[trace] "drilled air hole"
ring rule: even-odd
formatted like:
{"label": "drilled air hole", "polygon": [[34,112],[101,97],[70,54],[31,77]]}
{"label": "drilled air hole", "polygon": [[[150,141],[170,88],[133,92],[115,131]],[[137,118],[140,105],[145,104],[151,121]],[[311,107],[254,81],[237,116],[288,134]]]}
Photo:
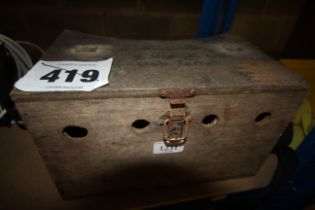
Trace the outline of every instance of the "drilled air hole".
{"label": "drilled air hole", "polygon": [[259,125],[263,125],[269,122],[270,122],[271,113],[269,112],[264,112],[260,114],[255,118],[255,124]]}
{"label": "drilled air hole", "polygon": [[217,124],[219,120],[218,116],[211,114],[206,116],[205,116],[202,121],[202,122],[205,126],[209,127],[213,126]]}
{"label": "drilled air hole", "polygon": [[135,120],[132,124],[132,127],[136,129],[143,129],[147,127],[150,123],[150,122],[144,119],[139,119]]}
{"label": "drilled air hole", "polygon": [[64,136],[65,135],[66,135],[73,138],[81,138],[87,136],[88,132],[89,131],[85,128],[77,126],[68,126],[63,129]]}

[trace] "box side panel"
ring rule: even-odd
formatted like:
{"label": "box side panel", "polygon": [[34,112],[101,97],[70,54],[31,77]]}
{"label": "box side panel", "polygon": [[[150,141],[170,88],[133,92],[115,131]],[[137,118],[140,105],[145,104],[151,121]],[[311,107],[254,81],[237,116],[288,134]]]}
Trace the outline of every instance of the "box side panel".
{"label": "box side panel", "polygon": [[[125,98],[31,102],[21,102],[16,104],[29,130],[33,136],[46,165],[59,190],[64,196],[69,197],[105,192],[120,191],[132,191],[148,188],[181,187],[191,184],[254,175],[270,152],[305,95],[305,91],[289,91],[280,93],[269,93],[222,95],[196,96],[186,100],[192,119],[189,130],[187,143],[182,153],[166,154],[153,154],[153,144],[158,141],[162,141],[163,129],[157,122],[169,109],[169,100],[159,98]],[[88,130],[86,137],[74,138],[70,137],[63,130],[68,126],[79,126]],[[132,123],[138,119],[144,119],[151,123],[146,128],[137,130],[132,127]],[[217,123],[212,126],[202,124],[204,118],[211,114],[216,115],[218,119]],[[260,122],[254,122],[261,113],[268,113]]]}

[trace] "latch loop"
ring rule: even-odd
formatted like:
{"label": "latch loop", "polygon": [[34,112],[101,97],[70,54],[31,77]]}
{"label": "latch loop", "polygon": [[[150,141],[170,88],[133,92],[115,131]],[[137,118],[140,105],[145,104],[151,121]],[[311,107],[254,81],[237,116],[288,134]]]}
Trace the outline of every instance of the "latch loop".
{"label": "latch loop", "polygon": [[161,90],[160,96],[165,98],[166,97],[170,98],[170,108],[171,108],[168,112],[168,118],[164,120],[163,127],[163,138],[165,145],[170,146],[178,146],[182,145],[186,143],[189,124],[190,119],[188,115],[189,115],[188,108],[184,99],[186,97],[191,97],[195,95],[195,89],[170,89],[168,90]]}

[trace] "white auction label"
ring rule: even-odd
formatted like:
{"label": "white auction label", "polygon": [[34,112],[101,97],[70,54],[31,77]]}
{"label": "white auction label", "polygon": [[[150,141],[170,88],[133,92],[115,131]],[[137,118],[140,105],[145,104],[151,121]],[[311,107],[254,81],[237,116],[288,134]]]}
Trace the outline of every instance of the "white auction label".
{"label": "white auction label", "polygon": [[172,153],[176,153],[183,152],[184,148],[184,145],[175,147],[170,147],[166,146],[164,142],[162,141],[158,142],[154,142],[153,149],[153,154],[161,154]]}
{"label": "white auction label", "polygon": [[113,59],[111,57],[110,59],[99,61],[48,61],[40,60],[21,78],[15,83],[15,87],[20,90],[25,91],[34,91],[32,92],[43,91],[45,92],[50,91],[91,91],[95,89],[104,85],[108,84],[108,79],[112,64]]}

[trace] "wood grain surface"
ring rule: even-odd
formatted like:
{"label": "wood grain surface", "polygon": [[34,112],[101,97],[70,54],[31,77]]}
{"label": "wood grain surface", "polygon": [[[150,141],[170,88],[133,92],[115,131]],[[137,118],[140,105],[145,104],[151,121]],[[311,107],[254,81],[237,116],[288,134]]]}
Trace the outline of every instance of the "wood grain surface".
{"label": "wood grain surface", "polygon": [[[307,87],[306,82],[248,44],[229,36],[221,36],[206,40],[162,41],[139,41],[108,39],[67,31],[62,34],[48,51],[44,58],[51,60],[95,60],[110,57],[114,59],[109,85],[88,93],[79,92],[49,93],[31,93],[14,90],[12,95],[21,114],[35,141],[49,171],[63,197],[73,197],[108,192],[130,192],[168,188],[188,188],[198,184],[241,177],[254,176],[268,156],[276,142],[305,96]],[[185,88],[193,87],[197,92],[196,96],[185,99],[192,119],[189,127],[188,140],[182,153],[168,154],[153,154],[153,143],[163,139],[163,129],[158,120],[169,110],[169,100],[160,98],[158,92],[165,88]],[[80,138],[71,138],[62,131],[66,126],[79,126],[88,130],[87,136]],[[139,133],[131,126],[136,119],[145,119],[151,124]],[[205,126],[201,121],[209,114],[217,115],[218,123],[213,126]],[[268,117],[262,123],[254,121],[261,113],[267,113]]]}
{"label": "wood grain surface", "polygon": [[211,38],[195,40],[161,41],[129,40],[106,38],[84,34],[77,32],[65,30],[57,39],[44,56],[43,60],[98,60],[113,57],[113,64],[109,80],[109,85],[97,89],[89,93],[79,92],[74,95],[70,92],[56,93],[32,93],[13,90],[12,95],[16,100],[56,100],[92,98],[135,97],[157,96],[162,88],[195,88],[198,95],[242,93],[269,91],[298,90],[307,88],[307,84],[301,77],[266,55],[254,46],[236,37],[228,35],[221,35]]}
{"label": "wood grain surface", "polygon": [[115,193],[107,193],[97,196],[90,196],[73,199],[62,199],[59,193],[51,179],[44,165],[41,157],[38,153],[37,148],[27,130],[23,130],[14,124],[12,127],[0,127],[0,167],[2,172],[0,182],[0,209],[19,209],[32,210],[36,209],[59,210],[80,210],[93,209],[97,210],[124,209],[139,209],[153,207],[191,200],[206,199],[211,202],[210,196],[218,196],[222,197],[222,195],[264,187],[269,183],[277,166],[277,159],[276,155],[270,155],[255,176],[237,178],[213,182],[195,184],[191,186],[181,188],[180,186],[160,189],[148,189],[139,191],[127,192],[120,191]]}

